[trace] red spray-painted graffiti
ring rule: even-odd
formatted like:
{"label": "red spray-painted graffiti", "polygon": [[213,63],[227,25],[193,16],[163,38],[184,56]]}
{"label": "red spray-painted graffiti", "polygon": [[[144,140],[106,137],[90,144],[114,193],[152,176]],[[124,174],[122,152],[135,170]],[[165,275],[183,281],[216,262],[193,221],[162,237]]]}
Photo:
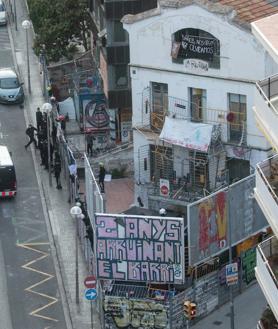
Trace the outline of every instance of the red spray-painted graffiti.
{"label": "red spray-painted graffiti", "polygon": [[210,199],[203,202],[198,206],[199,214],[199,250],[204,256],[208,253],[210,245],[213,243],[217,243],[220,250],[226,246],[227,222],[227,211],[226,192],[219,192],[215,197]]}

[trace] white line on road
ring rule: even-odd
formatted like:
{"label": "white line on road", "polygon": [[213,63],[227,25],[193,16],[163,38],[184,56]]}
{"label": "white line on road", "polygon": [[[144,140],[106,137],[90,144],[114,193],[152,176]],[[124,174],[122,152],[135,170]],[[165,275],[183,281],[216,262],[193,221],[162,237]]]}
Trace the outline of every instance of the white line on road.
{"label": "white line on road", "polygon": [[9,301],[7,291],[7,280],[5,271],[5,267],[1,241],[0,242],[0,296],[1,294],[0,303],[0,310],[1,328],[9,329],[13,329],[12,324],[10,310],[9,305]]}
{"label": "white line on road", "polygon": [[22,53],[17,51],[15,54],[16,56],[16,60],[18,65],[22,65],[24,63],[23,58],[23,57]]}

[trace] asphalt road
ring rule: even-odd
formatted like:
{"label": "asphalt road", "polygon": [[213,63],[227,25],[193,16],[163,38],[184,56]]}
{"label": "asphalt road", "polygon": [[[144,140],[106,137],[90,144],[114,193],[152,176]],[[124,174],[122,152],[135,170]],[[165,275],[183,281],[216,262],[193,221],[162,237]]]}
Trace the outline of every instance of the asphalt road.
{"label": "asphalt road", "polygon": [[[30,148],[26,151],[24,147],[28,139],[25,134],[26,124],[24,118],[24,110],[17,105],[0,105],[0,144],[7,145],[12,154],[16,169],[18,192],[17,196],[12,200],[0,199],[0,323],[0,329],[66,329],[66,324],[54,268],[40,194]],[[13,67],[12,55],[7,27],[0,27],[0,67]]]}

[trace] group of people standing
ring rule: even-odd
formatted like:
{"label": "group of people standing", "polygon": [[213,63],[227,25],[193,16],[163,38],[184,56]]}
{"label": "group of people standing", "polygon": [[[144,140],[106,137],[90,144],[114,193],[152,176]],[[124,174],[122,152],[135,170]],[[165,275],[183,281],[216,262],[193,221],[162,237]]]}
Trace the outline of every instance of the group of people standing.
{"label": "group of people standing", "polygon": [[[48,143],[47,128],[48,130],[47,123],[47,114],[42,112],[38,106],[36,113],[36,119],[37,129],[31,123],[26,130],[26,134],[29,138],[29,142],[25,146],[25,150],[33,143],[36,149],[39,149],[40,153],[41,160],[41,164],[44,168],[48,170],[52,170],[56,179],[57,184],[55,188],[60,189],[62,188],[60,180],[61,168],[61,160],[57,145],[57,141],[56,139],[57,133],[57,129],[54,123],[52,125],[52,131],[50,141],[50,157],[48,155]],[[37,136],[37,140],[35,137],[35,132]],[[51,162],[49,164],[49,157]],[[54,156],[54,163],[53,160],[53,154]]]}
{"label": "group of people standing", "polygon": [[[25,146],[25,150],[33,143],[36,149],[39,149],[40,153],[41,161],[41,165],[45,167],[45,169],[52,171],[55,177],[56,181],[56,189],[62,189],[60,177],[62,167],[60,155],[58,150],[57,137],[57,130],[56,125],[52,122],[52,131],[50,141],[50,156],[48,156],[48,141],[47,128],[48,130],[47,121],[47,114],[42,112],[38,106],[36,113],[36,120],[37,128],[30,124],[26,130],[26,134],[29,138],[29,142]],[[98,180],[101,193],[104,193],[104,183],[106,172],[105,168],[103,163],[99,163],[99,180]],[[87,154],[91,157],[93,154],[93,143],[95,139],[92,133],[86,134]],[[35,138],[35,134],[37,135],[37,139]],[[50,163],[48,162],[50,157]]]}
{"label": "group of people standing", "polygon": [[[93,144],[96,139],[92,133],[91,132],[87,132],[85,136],[86,140],[86,144],[87,152],[88,156],[93,156]],[[104,165],[101,161],[99,164],[99,185],[101,192],[101,193],[105,193],[104,187],[104,183],[106,172]]]}

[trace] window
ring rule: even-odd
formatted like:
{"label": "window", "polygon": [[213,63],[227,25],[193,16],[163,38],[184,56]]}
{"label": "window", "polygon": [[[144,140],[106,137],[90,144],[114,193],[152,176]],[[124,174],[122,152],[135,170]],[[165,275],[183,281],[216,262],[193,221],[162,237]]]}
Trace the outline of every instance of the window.
{"label": "window", "polygon": [[128,69],[127,65],[115,65],[113,66],[114,72],[114,78],[115,88],[117,89],[126,88],[128,85]]}
{"label": "window", "polygon": [[148,169],[148,164],[147,166],[148,161],[147,163],[147,158],[144,158],[144,170],[147,171]]}
{"label": "window", "polygon": [[113,31],[112,42],[126,42],[127,40],[127,31],[124,30],[123,25],[121,22],[117,21],[113,21],[113,25],[112,30]]}
{"label": "window", "polygon": [[227,115],[228,126],[229,136],[229,141],[238,144],[242,144],[246,143],[246,96],[244,95],[228,93],[228,104],[229,112]]}
{"label": "window", "polygon": [[206,90],[195,88],[189,88],[190,100],[191,117],[191,121],[196,122],[203,122],[205,113],[206,103]]}
{"label": "window", "polygon": [[152,82],[151,84],[152,94],[152,106],[151,121],[151,125],[155,128],[162,129],[164,121],[164,118],[167,113],[168,109],[168,85],[163,83]]}
{"label": "window", "polygon": [[198,59],[203,60],[209,63],[209,68],[220,68],[220,44],[219,40],[209,33],[205,31],[198,29],[191,28],[187,28],[178,31],[173,34],[172,50],[171,54],[173,62],[178,63],[182,63],[186,59]]}

